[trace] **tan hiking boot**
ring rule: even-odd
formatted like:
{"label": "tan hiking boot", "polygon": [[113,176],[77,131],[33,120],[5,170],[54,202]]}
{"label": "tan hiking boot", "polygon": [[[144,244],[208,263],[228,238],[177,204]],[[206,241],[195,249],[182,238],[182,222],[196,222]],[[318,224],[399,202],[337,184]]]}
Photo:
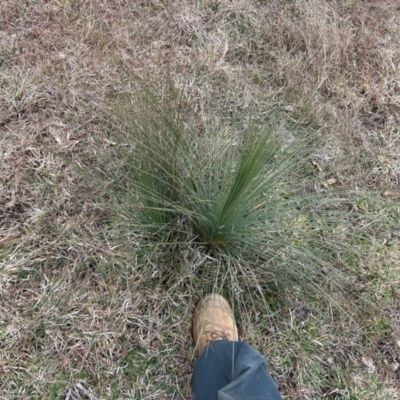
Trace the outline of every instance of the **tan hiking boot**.
{"label": "tan hiking boot", "polygon": [[216,294],[209,294],[202,298],[196,307],[193,320],[193,334],[197,355],[201,355],[205,347],[210,341],[217,340],[225,340],[238,341],[238,336],[237,327],[232,310],[228,302],[223,296]]}

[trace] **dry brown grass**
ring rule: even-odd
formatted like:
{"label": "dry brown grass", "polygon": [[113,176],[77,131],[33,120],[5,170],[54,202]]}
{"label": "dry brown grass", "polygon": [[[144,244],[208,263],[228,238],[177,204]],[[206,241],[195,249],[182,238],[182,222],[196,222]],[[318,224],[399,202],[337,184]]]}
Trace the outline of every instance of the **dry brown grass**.
{"label": "dry brown grass", "polygon": [[190,398],[190,378],[194,352],[189,335],[191,312],[201,293],[192,292],[195,265],[205,260],[180,260],[180,279],[160,271],[161,262],[139,247],[140,238],[132,236],[121,242],[121,234],[105,227],[108,216],[95,192],[58,153],[66,155],[81,165],[95,161],[89,145],[103,132],[106,100],[124,87],[120,62],[155,87],[162,88],[166,71],[185,96],[196,120],[205,122],[210,105],[221,120],[234,108],[245,110],[255,102],[260,121],[285,96],[288,121],[325,136],[325,142],[313,155],[318,191],[332,185],[340,189],[365,189],[386,194],[379,203],[366,198],[357,205],[360,210],[380,214],[373,248],[360,249],[371,254],[363,267],[365,281],[360,281],[360,290],[374,291],[377,304],[393,317],[390,322],[370,321],[368,335],[343,316],[318,314],[318,304],[302,304],[283,311],[279,325],[267,327],[267,317],[252,314],[254,325],[241,325],[242,338],[250,340],[269,357],[272,372],[285,396],[292,399],[396,399],[400,397],[399,233],[386,219],[400,216],[399,200],[400,170],[400,8],[396,0],[364,1],[295,0],[291,1],[123,1],[27,1],[1,0],[0,9],[0,399],[60,399],[80,381],[100,399]]}

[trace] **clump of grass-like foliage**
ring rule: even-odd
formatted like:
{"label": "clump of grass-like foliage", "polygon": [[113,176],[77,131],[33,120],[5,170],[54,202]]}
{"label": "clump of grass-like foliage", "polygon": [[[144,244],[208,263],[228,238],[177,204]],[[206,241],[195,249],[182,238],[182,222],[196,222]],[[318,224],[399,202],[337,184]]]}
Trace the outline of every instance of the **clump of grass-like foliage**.
{"label": "clump of grass-like foliage", "polygon": [[99,166],[108,191],[113,193],[114,206],[130,227],[165,245],[177,246],[189,242],[201,251],[217,254],[239,269],[241,274],[255,277],[259,290],[263,290],[260,282],[273,280],[281,284],[324,292],[327,284],[339,286],[343,284],[339,277],[344,265],[349,269],[357,256],[356,251],[349,251],[347,223],[353,216],[349,202],[343,197],[325,193],[321,195],[313,190],[309,170],[305,167],[309,153],[313,150],[311,136],[289,130],[286,122],[276,111],[262,123],[254,121],[250,116],[233,117],[229,123],[222,123],[212,116],[204,123],[190,121],[181,103],[176,106],[178,97],[156,96],[138,82],[134,89],[122,95],[113,108],[115,117],[106,141],[109,145],[101,154]]}

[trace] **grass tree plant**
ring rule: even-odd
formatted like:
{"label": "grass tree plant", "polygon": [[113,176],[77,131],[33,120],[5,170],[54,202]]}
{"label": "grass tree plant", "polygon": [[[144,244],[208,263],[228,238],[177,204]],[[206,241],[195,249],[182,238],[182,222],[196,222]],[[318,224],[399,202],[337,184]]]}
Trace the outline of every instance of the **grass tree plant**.
{"label": "grass tree plant", "polygon": [[220,269],[245,291],[254,290],[264,301],[271,286],[288,288],[299,296],[305,293],[329,296],[351,282],[349,272],[357,263],[357,248],[348,245],[356,237],[348,228],[349,220],[353,223],[359,218],[347,196],[315,191],[309,157],[318,142],[315,135],[289,129],[290,124],[276,110],[263,122],[257,122],[248,115],[235,116],[228,122],[222,122],[212,115],[203,123],[191,121],[180,97],[174,91],[157,96],[140,82],[134,81],[133,86],[120,96],[112,108],[114,117],[98,161],[101,178],[112,197],[112,207],[124,221],[128,221],[130,229],[141,233],[151,243],[161,244],[171,250],[179,250],[190,243],[191,249],[213,256]]}

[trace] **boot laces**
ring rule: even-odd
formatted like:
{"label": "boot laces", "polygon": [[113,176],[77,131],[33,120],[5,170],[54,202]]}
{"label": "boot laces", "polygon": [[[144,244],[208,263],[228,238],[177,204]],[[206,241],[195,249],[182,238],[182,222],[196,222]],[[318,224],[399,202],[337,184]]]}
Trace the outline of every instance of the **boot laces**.
{"label": "boot laces", "polygon": [[208,343],[209,341],[220,340],[229,340],[229,334],[223,330],[216,329],[216,328],[211,326],[207,326],[204,330],[204,334],[206,335]]}

